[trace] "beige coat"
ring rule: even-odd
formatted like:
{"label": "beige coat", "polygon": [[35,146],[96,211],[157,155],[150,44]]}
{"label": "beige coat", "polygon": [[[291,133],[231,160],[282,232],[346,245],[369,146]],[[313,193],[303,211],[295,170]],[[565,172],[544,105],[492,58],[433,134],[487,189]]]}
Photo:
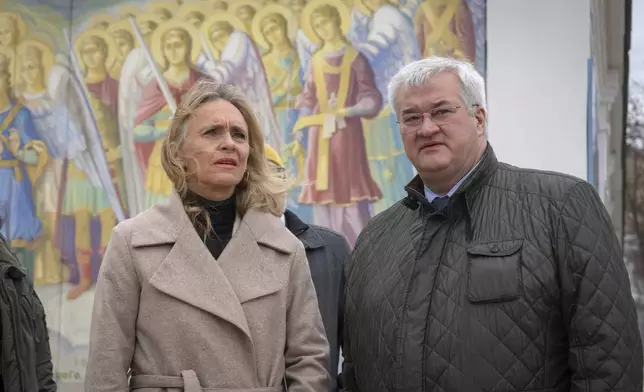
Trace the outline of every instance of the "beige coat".
{"label": "beige coat", "polygon": [[[292,392],[328,392],[327,360],[329,350],[303,246],[276,216],[254,210],[249,211],[236,225],[236,231],[219,259],[215,260],[201,240],[184,211],[176,194],[167,205],[158,206],[119,224],[114,230],[98,279],[92,320],[89,357],[85,385],[86,392],[138,390],[142,392],[163,391],[167,388],[183,388],[187,392],[194,392],[211,388],[224,391],[280,392],[283,379]],[[131,368],[132,379],[128,383],[128,372]]]}

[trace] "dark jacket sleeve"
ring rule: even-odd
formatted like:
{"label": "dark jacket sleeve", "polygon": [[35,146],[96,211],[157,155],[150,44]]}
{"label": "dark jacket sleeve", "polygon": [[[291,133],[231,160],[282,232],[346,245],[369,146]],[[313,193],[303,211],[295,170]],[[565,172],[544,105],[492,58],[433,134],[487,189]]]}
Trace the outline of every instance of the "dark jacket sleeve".
{"label": "dark jacket sleeve", "polygon": [[35,331],[34,342],[36,351],[35,356],[36,373],[38,380],[39,392],[54,392],[58,389],[54,380],[52,359],[50,347],[49,336],[44,308],[36,292],[32,289],[32,297],[34,305],[35,319]]}
{"label": "dark jacket sleeve", "polygon": [[[345,277],[344,268],[350,256],[351,250],[346,238],[342,237],[338,242],[337,247],[337,255],[342,261],[342,270],[339,288],[340,292],[338,308],[338,343],[341,348],[344,346],[343,338],[344,334],[344,294],[346,277]],[[342,375],[341,373],[337,378],[338,382],[337,390],[340,391],[344,390],[343,386]],[[343,351],[342,355],[344,363],[345,358],[346,358]]]}
{"label": "dark jacket sleeve", "polygon": [[568,330],[569,346],[569,365],[571,372],[571,391],[642,391],[643,356],[641,339],[638,328],[636,307],[632,296],[628,273],[625,267],[620,246],[607,213],[599,197],[590,184],[583,182],[571,189],[565,201],[556,225],[556,254],[561,280],[562,310]]}

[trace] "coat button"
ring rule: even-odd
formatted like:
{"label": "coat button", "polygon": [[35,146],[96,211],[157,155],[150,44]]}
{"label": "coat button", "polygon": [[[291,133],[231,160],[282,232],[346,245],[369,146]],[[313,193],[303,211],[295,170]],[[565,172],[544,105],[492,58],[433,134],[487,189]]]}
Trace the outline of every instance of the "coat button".
{"label": "coat button", "polygon": [[497,253],[501,250],[495,245],[489,250],[493,253]]}

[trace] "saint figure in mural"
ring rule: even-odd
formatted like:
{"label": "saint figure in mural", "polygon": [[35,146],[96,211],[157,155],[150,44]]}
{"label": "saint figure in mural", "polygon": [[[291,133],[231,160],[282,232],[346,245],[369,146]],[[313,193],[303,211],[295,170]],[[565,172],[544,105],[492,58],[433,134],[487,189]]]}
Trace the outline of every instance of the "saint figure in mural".
{"label": "saint figure in mural", "polygon": [[114,77],[115,79],[119,79],[121,70],[126,59],[135,46],[135,42],[131,27],[129,20],[123,20],[109,26],[107,30],[114,40],[118,49],[118,53],[116,58],[115,63],[110,72]]}
{"label": "saint figure in mural", "polygon": [[280,128],[274,113],[269,85],[259,52],[252,39],[245,31],[245,26],[241,20],[232,14],[228,13],[214,15],[206,20],[202,26],[201,30],[204,48],[208,61],[203,67],[204,72],[219,83],[232,84],[239,88],[244,93],[255,109],[267,142],[278,150],[282,149],[282,140]]}
{"label": "saint figure in mural", "polygon": [[[82,68],[82,80],[89,93],[88,100],[100,137],[112,180],[115,184],[120,198],[124,193],[124,188],[122,184],[123,168],[121,163],[117,123],[118,83],[109,73],[116,60],[118,49],[112,38],[106,31],[96,29],[84,31],[76,40],[74,47],[76,56]],[[75,236],[74,240],[75,258],[81,280],[68,294],[68,299],[73,300],[88,290],[93,282],[92,260],[99,264],[109,241],[112,229],[116,223],[116,217],[108,194],[105,189],[95,184],[83,168],[75,164],[69,164],[66,175],[65,194],[62,214],[74,216]],[[100,224],[98,228],[90,224],[93,217],[98,217]]]}
{"label": "saint figure in mural", "polygon": [[[145,204],[146,208],[164,201],[172,194],[173,186],[161,165],[161,146],[166,134],[170,119],[173,113],[157,77],[154,76],[154,68],[158,66],[163,85],[168,88],[174,103],[179,102],[196,81],[205,75],[196,68],[194,64],[201,52],[201,44],[198,38],[198,31],[191,24],[178,19],[163,24],[156,30],[150,41],[150,48],[142,47],[143,50],[149,50],[157,65],[147,64],[146,68],[148,75],[141,91],[131,95],[127,91],[123,91],[120,100],[122,105],[137,108],[134,114],[132,133],[124,136],[134,141],[134,148],[137,166],[141,168],[144,175]],[[123,75],[120,83],[136,88],[139,82],[135,79],[124,79]],[[122,131],[129,133],[128,124],[121,124]],[[136,75],[127,73],[133,77]]]}
{"label": "saint figure in mural", "polygon": [[18,44],[24,37],[26,29],[23,19],[19,14],[11,12],[0,12],[0,47],[15,49]]}
{"label": "saint figure in mural", "polygon": [[297,19],[290,9],[278,4],[271,4],[262,8],[256,15],[253,21],[253,39],[263,51],[262,61],[266,74],[272,98],[272,104],[280,128],[284,146],[283,150],[278,152],[283,158],[284,166],[290,174],[296,178],[296,184],[289,192],[288,207],[300,217],[306,221],[312,221],[310,207],[298,204],[297,201],[304,178],[305,151],[302,143],[294,139],[292,130],[298,118],[298,111],[295,106],[297,96],[302,92],[301,73],[301,66],[297,50],[293,43],[298,30]]}
{"label": "saint figure in mural", "polygon": [[20,99],[31,113],[38,138],[44,142],[49,156],[49,160],[39,181],[34,184],[33,190],[36,213],[43,225],[43,234],[41,244],[36,251],[34,265],[34,281],[35,285],[60,283],[63,279],[59,252],[55,240],[60,184],[62,177],[64,152],[71,145],[80,141],[68,137],[68,119],[63,112],[55,113],[54,106],[64,110],[63,102],[52,99],[48,94],[46,79],[54,61],[54,56],[48,46],[41,42],[31,40],[27,40],[20,43],[17,51],[18,57],[17,66],[19,83],[17,89]]}
{"label": "saint figure in mural", "polygon": [[459,58],[475,62],[476,58],[476,40],[472,14],[465,0],[424,0],[416,10],[414,20],[416,34],[422,57],[439,56],[445,56]]}
{"label": "saint figure in mural", "polygon": [[258,10],[258,7],[262,5],[255,1],[235,0],[232,5],[230,11],[233,14],[242,21],[243,24],[247,33],[251,33],[252,29],[252,23],[255,16]]}
{"label": "saint figure in mural", "polygon": [[412,20],[388,0],[355,0],[349,37],[355,46],[368,60],[374,71],[376,84],[383,98],[383,110],[375,119],[364,121],[367,144],[367,151],[371,172],[383,193],[383,198],[374,205],[374,212],[379,213],[405,196],[404,186],[414,177],[413,168],[405,155],[401,137],[395,115],[388,99],[388,82],[405,65],[421,58],[414,31]]}
{"label": "saint figure in mural", "polygon": [[351,244],[355,243],[357,236],[370,218],[370,204],[382,198],[382,193],[372,178],[368,165],[362,119],[376,117],[382,106],[382,97],[376,85],[373,71],[367,59],[355,49],[345,37],[349,27],[350,11],[342,1],[317,0],[309,3],[303,11],[300,25],[312,42],[318,42],[318,49],[311,58],[303,91],[297,100],[303,115],[294,127],[295,132],[305,131],[309,132],[306,165],[306,180],[299,199],[300,203],[313,205],[315,223],[343,233]]}
{"label": "saint figure in mural", "polygon": [[30,272],[34,271],[33,249],[34,243],[40,236],[42,232],[42,225],[36,213],[34,204],[33,185],[41,175],[48,161],[48,155],[45,145],[39,138],[33,118],[29,110],[13,97],[11,82],[12,78],[11,72],[14,68],[14,59],[10,51],[0,51],[0,212],[5,222],[0,231],[23,264]]}

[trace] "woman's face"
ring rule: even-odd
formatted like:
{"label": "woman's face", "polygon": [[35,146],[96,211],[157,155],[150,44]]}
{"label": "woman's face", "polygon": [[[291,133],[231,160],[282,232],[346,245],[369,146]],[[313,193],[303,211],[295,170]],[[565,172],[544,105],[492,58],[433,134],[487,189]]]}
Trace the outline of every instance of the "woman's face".
{"label": "woman's face", "polygon": [[242,113],[232,104],[224,100],[215,100],[207,103],[198,108],[189,122],[186,137],[180,153],[180,157],[189,174],[188,181],[188,188],[192,191],[210,199],[222,200],[231,196],[235,188],[242,180],[245,175],[250,148],[248,127]]}

